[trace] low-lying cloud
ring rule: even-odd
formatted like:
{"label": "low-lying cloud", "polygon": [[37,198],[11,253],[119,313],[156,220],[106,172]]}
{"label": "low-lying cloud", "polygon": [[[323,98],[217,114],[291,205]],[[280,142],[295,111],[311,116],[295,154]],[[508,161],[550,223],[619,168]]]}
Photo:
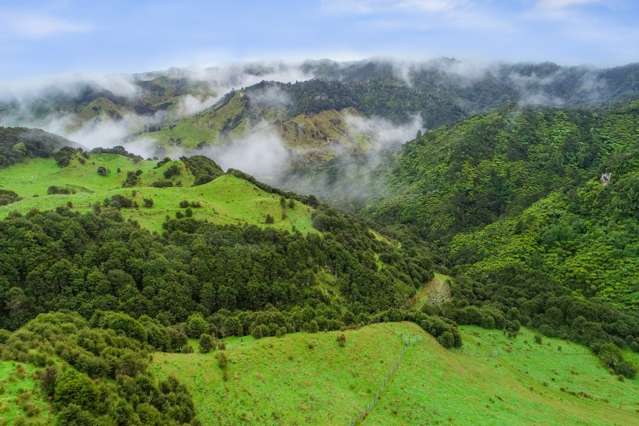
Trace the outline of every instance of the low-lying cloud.
{"label": "low-lying cloud", "polygon": [[195,151],[195,153],[208,156],[216,161],[224,169],[232,168],[241,170],[268,182],[278,182],[287,169],[291,153],[274,126],[263,120],[242,136],[228,139],[224,144],[217,146],[211,146]]}

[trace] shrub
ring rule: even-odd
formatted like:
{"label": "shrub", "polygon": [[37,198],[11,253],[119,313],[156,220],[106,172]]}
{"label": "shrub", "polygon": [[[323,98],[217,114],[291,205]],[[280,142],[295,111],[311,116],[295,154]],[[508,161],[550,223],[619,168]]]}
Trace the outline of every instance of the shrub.
{"label": "shrub", "polygon": [[46,396],[50,397],[54,397],[56,383],[57,379],[57,370],[55,366],[50,366],[40,371],[39,376],[42,388]]}
{"label": "shrub", "polygon": [[107,176],[108,174],[108,169],[107,169],[103,166],[99,166],[97,169],[97,174],[101,176]]}
{"label": "shrub", "polygon": [[274,219],[272,215],[268,214],[267,214],[265,218],[265,223],[268,224],[272,224],[274,223]]}
{"label": "shrub", "polygon": [[218,363],[218,365],[220,369],[225,370],[228,368],[228,359],[224,351],[220,351],[216,356]]}
{"label": "shrub", "polygon": [[68,406],[72,404],[76,404],[80,407],[91,409],[96,401],[97,397],[97,391],[94,384],[87,376],[72,369],[68,368],[62,372],[56,382],[54,394],[54,402],[62,406]]}
{"label": "shrub", "polygon": [[[70,147],[64,147],[54,153],[53,157],[56,161],[57,165],[60,167],[65,167],[69,165],[73,157],[76,153],[81,151]],[[81,162],[84,160],[80,157]]]}
{"label": "shrub", "polygon": [[0,189],[0,206],[8,205],[8,204],[19,201],[21,199],[20,198],[16,192],[10,190]]}
{"label": "shrub", "polygon": [[123,187],[132,187],[138,185],[140,182],[140,177],[138,177],[142,174],[142,170],[138,170],[137,172],[130,172],[132,171],[127,172],[127,176],[123,184]]}
{"label": "shrub", "polygon": [[269,331],[267,326],[263,324],[260,324],[253,327],[252,328],[251,335],[257,339],[258,339],[269,336]]}
{"label": "shrub", "polygon": [[61,195],[68,195],[73,194],[76,192],[72,189],[67,187],[62,187],[53,185],[48,187],[47,192],[50,195],[58,194]]}
{"label": "shrub", "polygon": [[119,209],[126,208],[132,208],[137,207],[136,203],[131,199],[127,197],[120,194],[116,194],[111,197],[104,200],[104,207],[111,207]]}
{"label": "shrub", "polygon": [[159,181],[154,181],[151,185],[152,187],[161,188],[172,187],[173,185],[173,183],[169,180],[157,180]]}
{"label": "shrub", "polygon": [[208,334],[201,334],[201,335],[199,339],[199,348],[201,353],[208,353],[213,349],[215,348],[215,342],[212,336]]}
{"label": "shrub", "polygon": [[182,208],[188,208],[190,204],[189,201],[185,200],[183,200],[179,203],[179,207]]}
{"label": "shrub", "polygon": [[343,333],[342,333],[338,335],[336,339],[337,342],[340,347],[344,347],[346,343],[346,335]]}
{"label": "shrub", "polygon": [[212,181],[215,177],[216,176],[208,175],[203,175],[196,178],[193,184],[193,186],[197,186],[205,184]]}
{"label": "shrub", "polygon": [[455,347],[455,338],[453,334],[449,331],[446,331],[437,337],[437,341],[444,347],[447,348],[451,348]]}
{"label": "shrub", "polygon": [[636,369],[623,359],[623,355],[620,349],[615,345],[611,343],[606,343],[598,345],[594,348],[596,353],[603,363],[615,373],[631,379],[635,377],[636,373]]}
{"label": "shrub", "polygon": [[153,199],[149,199],[145,198],[143,200],[143,206],[146,208],[151,208],[154,206],[154,202]]}
{"label": "shrub", "polygon": [[164,172],[163,174],[166,179],[171,179],[172,177],[180,175],[181,172],[179,167],[177,164],[173,164],[167,168]]}
{"label": "shrub", "polygon": [[208,323],[200,313],[194,313],[189,316],[187,320],[185,329],[188,336],[192,338],[196,338],[207,332],[208,327]]}

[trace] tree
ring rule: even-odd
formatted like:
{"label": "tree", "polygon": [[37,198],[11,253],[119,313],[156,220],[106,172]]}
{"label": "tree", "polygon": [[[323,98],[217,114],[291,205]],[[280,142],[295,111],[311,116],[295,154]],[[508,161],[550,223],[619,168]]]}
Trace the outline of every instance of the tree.
{"label": "tree", "polygon": [[446,331],[440,335],[437,339],[437,340],[443,347],[447,348],[451,348],[455,346],[455,338],[451,332],[450,331]]}
{"label": "tree", "polygon": [[200,313],[194,313],[189,316],[186,322],[186,332],[188,336],[192,338],[196,338],[201,335],[207,332],[208,327],[208,323]]}
{"label": "tree", "polygon": [[215,348],[215,342],[212,336],[208,334],[201,334],[201,335],[199,339],[199,348],[201,353],[208,353],[213,349]]}

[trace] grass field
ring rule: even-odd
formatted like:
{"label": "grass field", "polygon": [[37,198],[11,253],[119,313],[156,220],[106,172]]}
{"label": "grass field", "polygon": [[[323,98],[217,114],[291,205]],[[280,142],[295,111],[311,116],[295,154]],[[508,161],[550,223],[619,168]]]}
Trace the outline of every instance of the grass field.
{"label": "grass field", "polygon": [[157,131],[147,133],[146,136],[153,138],[161,145],[168,147],[173,145],[183,148],[195,148],[201,145],[208,145],[218,143],[221,135],[229,122],[237,121],[229,135],[241,135],[247,127],[247,122],[243,116],[246,106],[246,100],[243,92],[237,92],[225,103],[215,109],[211,108],[192,116],[181,119]]}
{"label": "grass field", "polygon": [[435,305],[445,303],[451,299],[451,294],[449,282],[452,277],[439,273],[435,273],[433,279],[428,283],[416,292],[415,296],[411,299],[410,304],[413,309],[421,311],[424,306],[429,303]]}
{"label": "grass field", "polygon": [[44,425],[52,423],[53,417],[50,412],[50,408],[47,402],[42,398],[39,387],[39,384],[34,381],[33,376],[35,368],[29,365],[10,361],[0,361],[0,425],[11,425],[16,423],[17,419],[21,418],[29,422],[24,424],[33,424]]}
{"label": "grass field", "polygon": [[[136,221],[150,230],[159,231],[167,215],[173,218],[178,211],[185,212],[179,205],[180,201],[199,202],[202,207],[192,209],[193,217],[219,224],[239,224],[246,223],[286,230],[296,229],[303,233],[316,232],[312,226],[310,207],[296,201],[293,208],[281,208],[279,196],[265,192],[245,180],[229,175],[224,175],[204,185],[190,186],[194,179],[181,161],[166,164],[157,169],[155,161],[143,161],[135,163],[130,158],[113,154],[92,155],[83,165],[75,158],[68,167],[61,168],[51,159],[35,159],[0,170],[0,188],[14,191],[23,199],[15,203],[0,207],[0,219],[12,211],[25,213],[32,209],[47,210],[71,204],[74,209],[81,211],[89,211],[92,205],[116,194],[121,194],[136,200],[140,208],[120,210],[123,215]],[[180,182],[181,186],[158,188],[150,186],[152,182],[164,179],[163,173],[172,163],[179,166],[181,174],[171,179],[176,183]],[[133,188],[121,188],[128,172],[142,170],[140,185]],[[47,195],[47,188],[53,185],[72,189],[76,193],[68,195]],[[153,208],[142,208],[144,198],[154,200]],[[100,176],[96,171],[101,166],[109,170],[108,176]],[[265,218],[268,213],[275,219],[272,225],[265,225]]]}
{"label": "grass field", "polygon": [[[279,338],[234,338],[227,346],[226,354],[229,360],[228,381],[224,381],[215,354],[155,354],[152,369],[158,376],[175,375],[191,389],[200,421],[205,425],[222,424],[285,424],[290,425],[321,424],[350,425],[369,407],[370,411],[362,423],[371,425],[446,424],[516,425],[523,424],[566,425],[624,425],[639,424],[639,379],[620,381],[606,371],[588,349],[565,341],[544,338],[541,345],[534,342],[534,333],[524,329],[516,339],[509,339],[500,332],[472,327],[462,327],[464,348],[448,351],[413,323],[375,324],[346,333],[346,346],[341,348],[336,341],[337,332],[310,334],[298,333]],[[407,346],[403,343],[408,337],[413,343]]]}

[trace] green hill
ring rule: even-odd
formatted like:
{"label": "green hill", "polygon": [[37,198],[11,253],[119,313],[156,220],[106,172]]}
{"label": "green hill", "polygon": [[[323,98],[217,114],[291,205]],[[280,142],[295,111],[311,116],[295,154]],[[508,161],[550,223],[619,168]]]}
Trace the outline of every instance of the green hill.
{"label": "green hill", "polygon": [[372,202],[369,212],[374,218],[395,226],[399,224],[429,240],[439,240],[446,253],[449,264],[467,272],[470,277],[492,283],[521,281],[523,276],[540,275],[536,279],[566,287],[588,298],[596,297],[621,307],[634,307],[639,303],[638,272],[635,251],[637,245],[636,176],[639,171],[636,156],[639,137],[639,110],[635,102],[609,110],[589,111],[555,109],[527,110],[506,109],[470,118],[456,125],[429,132],[405,146],[387,169],[386,179],[378,184],[388,183],[386,196]]}
{"label": "green hill", "polygon": [[556,190],[571,190],[611,169],[621,156],[628,156],[634,150],[639,133],[639,110],[636,103],[611,110],[520,109],[508,108],[472,117],[457,124],[432,131],[405,145],[395,159],[381,168],[387,172],[385,181],[378,184],[387,184],[385,196],[371,203],[371,213],[379,220],[395,224],[401,223],[420,233],[425,239],[446,241],[459,232],[477,229],[502,217],[519,213],[536,201]]}
{"label": "green hill", "polygon": [[51,156],[63,147],[78,147],[78,145],[66,139],[39,129],[34,129],[18,127],[0,127],[0,167],[4,167],[10,165],[20,162],[26,159]]}
{"label": "green hill", "polygon": [[[282,206],[280,194],[270,193],[235,175],[225,175],[203,184],[194,186],[198,170],[189,169],[189,160],[159,162],[111,153],[93,153],[88,155],[74,155],[67,166],[61,168],[53,158],[38,158],[0,169],[0,190],[15,192],[20,199],[0,207],[0,217],[6,217],[12,210],[25,213],[32,209],[46,210],[69,206],[73,209],[82,212],[90,211],[96,204],[103,205],[105,200],[117,196],[125,197],[138,205],[120,209],[124,217],[134,219],[150,230],[160,230],[167,216],[173,217],[177,214],[185,214],[189,206],[193,217],[219,224],[238,224],[247,223],[289,230],[297,229],[301,232],[313,232],[311,221],[312,208],[294,199],[286,199]],[[265,224],[266,214],[273,218],[273,224]],[[152,200],[152,206],[145,207],[145,200]],[[189,205],[183,208],[179,205],[186,200]],[[222,174],[219,170],[207,173]]]}
{"label": "green hill", "polygon": [[515,339],[506,338],[502,332],[462,326],[463,349],[445,350],[429,335],[412,323],[384,323],[344,332],[345,344],[342,348],[336,340],[340,332],[311,334],[297,333],[278,338],[233,338],[228,341],[224,352],[228,361],[226,381],[218,360],[219,351],[206,354],[176,354],[154,353],[151,369],[159,378],[174,375],[192,392],[198,418],[204,424],[351,424],[366,413],[364,424],[537,424],[540,420],[549,425],[595,424],[599,425],[634,424],[639,406],[639,379],[621,382],[607,372],[587,348],[561,340],[545,338],[537,344],[534,333],[524,328]]}
{"label": "green hill", "polygon": [[230,93],[217,104],[192,116],[178,119],[167,123],[160,127],[144,134],[144,136],[154,139],[160,147],[164,147],[170,152],[171,148],[190,149],[203,148],[207,146],[231,143],[260,129],[263,123],[268,123],[302,163],[323,163],[336,157],[336,153],[343,149],[354,154],[365,150],[368,135],[357,134],[350,129],[347,123],[347,117],[362,115],[354,108],[328,109],[306,113],[294,113],[284,104],[265,104],[260,98],[270,89],[280,87],[272,83],[261,83],[246,89]]}

